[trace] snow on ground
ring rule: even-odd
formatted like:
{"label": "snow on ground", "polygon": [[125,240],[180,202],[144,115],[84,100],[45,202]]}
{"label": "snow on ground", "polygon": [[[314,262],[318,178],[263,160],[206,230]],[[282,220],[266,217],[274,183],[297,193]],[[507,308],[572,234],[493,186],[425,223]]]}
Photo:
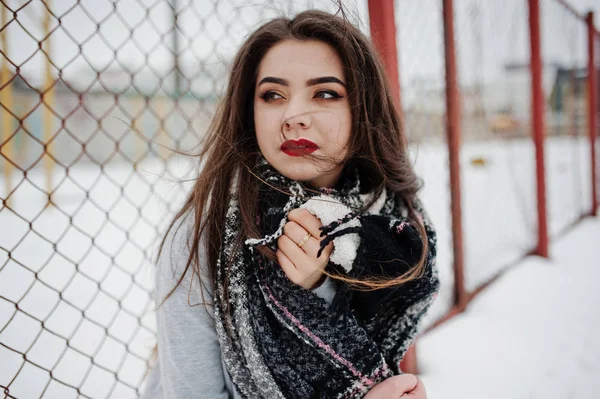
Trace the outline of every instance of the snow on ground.
{"label": "snow on ground", "polygon": [[600,291],[597,286],[600,279],[600,217],[586,219],[567,234],[553,243],[549,260],[537,257],[529,257],[510,270],[473,301],[465,312],[428,333],[420,339],[417,353],[423,379],[430,399],[539,399],[594,399],[600,397],[600,341],[597,336],[600,325]]}
{"label": "snow on ground", "polygon": [[[13,176],[13,185],[20,182],[11,199],[12,210],[0,207],[0,262],[0,343],[27,355],[28,362],[23,367],[23,356],[0,345],[0,386],[10,384],[10,394],[19,398],[43,397],[64,399],[77,397],[75,390],[53,380],[43,368],[52,369],[54,378],[75,387],[88,398],[136,398],[154,342],[155,323],[150,296],[152,259],[159,234],[194,181],[179,183],[172,177],[190,177],[187,161],[167,165],[171,173],[165,179],[162,162],[152,159],[135,170],[128,164],[111,164],[103,167],[90,163],[74,166],[67,171],[58,167],[52,177],[57,207],[45,207],[45,174],[39,170],[30,170],[26,182],[20,173]],[[468,142],[461,149],[466,286],[471,289],[484,282],[511,262],[521,258],[535,243],[536,214],[534,154],[530,140]],[[551,138],[547,144],[548,212],[551,233],[555,235],[589,208],[589,147],[585,138]],[[452,262],[447,150],[444,144],[425,144],[411,148],[418,173],[426,183],[421,198],[439,232],[438,265],[442,282],[441,291],[424,327],[447,312],[452,302]],[[444,392],[444,382],[462,381],[452,376],[462,358],[435,349],[436,336],[456,323],[456,319],[425,337],[419,353],[434,395],[437,386]],[[497,306],[485,311],[458,334],[469,338],[470,343],[485,342],[493,331],[509,342],[513,352],[498,348],[499,356],[518,359],[524,352],[520,336],[514,337],[509,333],[526,328],[519,325],[503,327],[496,322]],[[520,323],[533,320],[532,316],[520,318],[526,308],[522,303],[514,316]],[[532,297],[546,294],[549,288],[544,284],[536,284]],[[549,269],[529,260],[524,267],[532,275],[536,269]],[[518,293],[521,285],[508,277],[507,288]],[[492,353],[478,349],[481,358],[493,361]],[[473,166],[471,159],[485,158],[485,166]],[[5,181],[0,181],[0,197],[4,198]],[[557,317],[552,307],[545,317]],[[454,349],[462,356],[463,346]],[[558,282],[568,282],[569,278],[561,277]]]}
{"label": "snow on ground", "polygon": [[[537,211],[534,146],[531,139],[488,141],[465,143],[461,148],[460,159],[461,165],[463,230],[465,266],[465,287],[470,291],[475,289],[534,248],[537,238]],[[553,137],[546,140],[547,213],[550,237],[555,237],[568,226],[591,209],[590,172],[590,157],[589,142],[586,137]],[[442,284],[439,295],[424,324],[425,328],[446,313],[451,308],[454,275],[452,268],[452,242],[447,148],[443,145],[422,145],[412,149],[418,175],[422,177],[425,184],[421,197],[436,227],[438,234],[438,267]],[[478,158],[485,160],[485,166],[472,165],[471,161]]]}

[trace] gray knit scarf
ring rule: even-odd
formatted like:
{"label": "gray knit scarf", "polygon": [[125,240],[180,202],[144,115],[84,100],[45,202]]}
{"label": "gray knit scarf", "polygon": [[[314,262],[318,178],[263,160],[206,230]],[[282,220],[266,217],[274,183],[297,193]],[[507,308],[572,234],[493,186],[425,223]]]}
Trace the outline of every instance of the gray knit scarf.
{"label": "gray knit scarf", "polygon": [[[261,158],[257,169],[259,174],[268,184],[262,184],[259,193],[260,212],[256,220],[263,238],[246,240],[240,249],[234,250],[241,226],[236,185],[232,188],[226,219],[226,228],[217,265],[217,280],[215,288],[215,314],[216,326],[227,369],[240,394],[246,398],[361,398],[378,382],[401,372],[399,364],[415,337],[418,323],[431,305],[439,286],[435,265],[436,237],[433,227],[419,203],[412,204],[426,228],[429,250],[423,276],[400,286],[373,291],[359,291],[336,280],[336,295],[331,305],[311,291],[292,283],[277,264],[255,250],[257,245],[267,245],[274,249],[291,210],[304,205],[319,217],[319,204],[334,204],[338,213],[345,209],[343,217],[324,224],[322,247],[333,240],[335,248],[327,269],[352,278],[396,277],[404,273],[418,261],[422,251],[422,242],[417,230],[409,219],[405,202],[399,195],[384,191],[377,205],[364,212],[359,211],[370,197],[360,192],[359,174],[354,166],[345,168],[339,189],[320,189],[318,194],[311,193],[301,182],[286,179]],[[284,189],[289,195],[273,189],[269,185]],[[320,216],[333,213],[325,209]]]}

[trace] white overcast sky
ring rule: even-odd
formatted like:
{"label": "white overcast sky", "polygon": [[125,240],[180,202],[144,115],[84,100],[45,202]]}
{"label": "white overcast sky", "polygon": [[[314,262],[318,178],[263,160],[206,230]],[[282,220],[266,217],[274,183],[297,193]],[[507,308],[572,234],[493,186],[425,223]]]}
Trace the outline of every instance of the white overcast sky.
{"label": "white overcast sky", "polygon": [[[109,66],[113,69],[126,68],[137,71],[163,74],[171,68],[173,60],[169,30],[173,23],[168,0],[51,0],[51,8],[61,19],[61,27],[52,34],[52,59],[67,80],[93,80],[95,71]],[[231,58],[248,32],[267,19],[277,15],[289,15],[311,7],[331,9],[332,0],[179,0],[181,10],[180,28],[183,32],[181,46],[185,50],[181,62],[188,71],[203,68],[209,73],[218,73],[220,60]],[[455,0],[455,19],[459,66],[467,83],[475,79],[492,80],[507,62],[526,62],[528,54],[527,0]],[[443,75],[441,0],[396,0],[396,12],[402,79],[404,85],[422,81],[438,81]],[[586,37],[585,25],[579,23],[554,0],[540,0],[542,7],[544,62],[555,62],[575,66],[585,61]],[[43,37],[41,0],[34,0],[17,13],[18,24],[13,21],[7,29],[9,58],[32,80],[40,79],[44,57],[37,51],[38,41]],[[368,16],[366,0],[345,0],[352,20],[368,31]],[[596,25],[600,27],[600,0],[568,0],[581,14],[593,8],[596,13]],[[3,0],[15,10],[28,2],[24,0]],[[121,65],[114,65],[114,50]],[[51,25],[56,26],[59,22],[54,18]]]}

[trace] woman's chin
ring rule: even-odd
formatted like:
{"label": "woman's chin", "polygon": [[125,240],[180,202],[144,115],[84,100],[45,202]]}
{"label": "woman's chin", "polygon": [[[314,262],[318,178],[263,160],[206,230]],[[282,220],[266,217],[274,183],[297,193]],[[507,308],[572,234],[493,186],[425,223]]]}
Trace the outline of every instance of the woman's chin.
{"label": "woman's chin", "polygon": [[324,174],[321,172],[314,170],[301,172],[297,171],[290,171],[287,174],[286,171],[280,171],[280,173],[289,179],[293,180],[300,181],[314,188],[330,187],[334,187],[337,183],[339,176],[330,174]]}
{"label": "woman's chin", "polygon": [[271,159],[266,157],[271,166],[288,179],[304,182],[316,188],[323,187],[328,187],[337,182],[341,169],[333,172],[327,172],[315,164],[314,160],[308,159],[301,157],[294,157],[281,153]]}
{"label": "woman's chin", "polygon": [[310,173],[310,171],[298,170],[295,168],[284,168],[278,169],[276,168],[281,174],[289,179],[294,180],[300,181],[304,182],[313,180],[319,176],[318,173]]}

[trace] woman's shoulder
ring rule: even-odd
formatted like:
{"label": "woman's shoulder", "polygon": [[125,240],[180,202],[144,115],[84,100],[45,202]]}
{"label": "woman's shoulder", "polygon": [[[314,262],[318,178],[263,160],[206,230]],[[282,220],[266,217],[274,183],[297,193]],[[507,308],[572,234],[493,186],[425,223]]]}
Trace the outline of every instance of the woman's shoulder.
{"label": "woman's shoulder", "polygon": [[202,292],[208,290],[208,294],[212,294],[212,282],[209,277],[204,236],[200,237],[198,245],[197,267],[202,275],[200,280],[194,264],[190,264],[190,257],[194,242],[195,219],[193,211],[189,211],[172,221],[164,236],[164,240],[158,250],[155,272],[156,293],[163,296],[169,293],[181,279],[178,289],[184,288],[188,290],[192,287],[200,289],[199,283],[202,282]]}
{"label": "woman's shoulder", "polygon": [[191,233],[193,230],[193,214],[187,211],[185,214],[171,221],[167,227],[165,232],[160,238],[157,256],[157,268],[164,272],[176,273],[183,270],[178,270],[181,265],[181,260],[189,257],[190,252],[189,248]]}

